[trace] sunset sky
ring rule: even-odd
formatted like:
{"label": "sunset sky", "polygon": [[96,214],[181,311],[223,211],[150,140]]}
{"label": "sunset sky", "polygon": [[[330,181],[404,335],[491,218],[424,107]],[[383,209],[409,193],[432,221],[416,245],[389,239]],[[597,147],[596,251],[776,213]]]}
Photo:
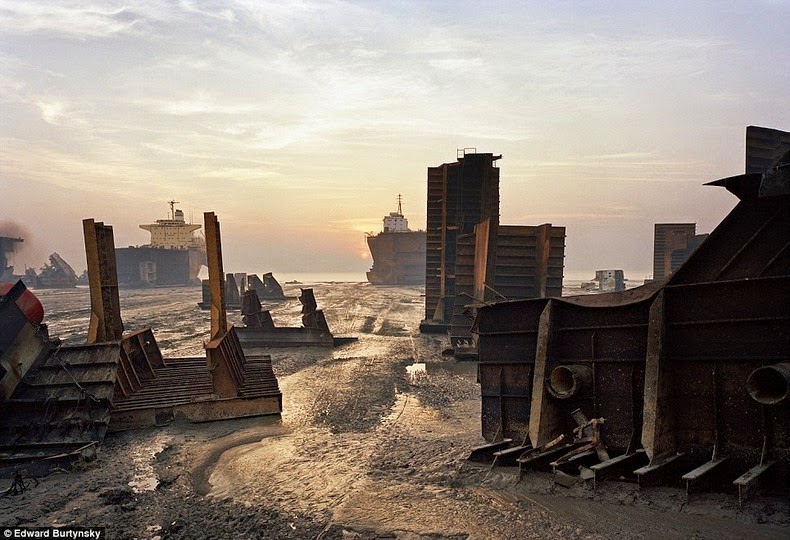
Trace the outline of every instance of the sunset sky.
{"label": "sunset sky", "polygon": [[566,277],[592,278],[596,269],[623,268],[628,278],[641,280],[652,272],[652,234],[654,222],[696,222],[698,232],[710,232],[737,201],[722,188],[702,187],[704,182],[743,172],[745,127],[753,124],[790,131],[790,0],[738,1],[345,2],[308,0],[295,2],[151,0],[123,2],[0,0],[0,235],[22,234],[26,248],[15,256],[17,271],[42,265],[55,250],[80,272],[85,268],[81,221],[88,217],[113,225],[117,247],[148,242],[148,234],[137,226],[166,216],[170,198],[198,223],[207,209],[216,212],[221,222],[225,270],[255,272],[360,272],[370,268],[363,232],[380,230],[382,215],[394,209],[399,192],[412,228],[425,228],[426,168],[455,160],[458,147],[501,154],[501,223],[526,226],[549,222],[567,227]]}

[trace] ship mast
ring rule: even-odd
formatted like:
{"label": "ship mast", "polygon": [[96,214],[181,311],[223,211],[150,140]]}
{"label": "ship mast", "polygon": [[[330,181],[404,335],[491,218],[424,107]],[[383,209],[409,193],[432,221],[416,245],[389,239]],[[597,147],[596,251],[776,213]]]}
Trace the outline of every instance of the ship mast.
{"label": "ship mast", "polygon": [[399,194],[398,197],[398,214],[401,215],[402,215],[401,196],[401,194]]}
{"label": "ship mast", "polygon": [[174,208],[175,204],[179,204],[179,201],[172,200],[167,203],[170,205],[170,218],[171,220],[175,220],[175,210]]}

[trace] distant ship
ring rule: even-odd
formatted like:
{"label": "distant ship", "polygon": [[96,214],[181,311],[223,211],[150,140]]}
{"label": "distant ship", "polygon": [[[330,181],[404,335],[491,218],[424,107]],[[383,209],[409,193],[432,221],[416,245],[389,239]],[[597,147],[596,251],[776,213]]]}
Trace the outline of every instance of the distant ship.
{"label": "distant ship", "polygon": [[119,287],[181,286],[193,285],[198,286],[202,283],[198,277],[201,266],[207,264],[205,241],[201,236],[195,234],[202,226],[198,224],[186,223],[183,211],[175,208],[177,201],[169,201],[170,211],[167,219],[158,219],[152,224],[141,224],[139,228],[149,231],[151,235],[150,243],[146,245],[116,249],[116,258]]}
{"label": "distant ship", "polygon": [[373,258],[373,266],[367,273],[367,279],[371,284],[380,285],[425,284],[426,254],[426,231],[411,231],[408,226],[408,220],[403,216],[401,196],[398,194],[398,207],[397,212],[391,212],[383,218],[383,231],[377,235],[367,234],[367,243]]}
{"label": "distant ship", "polygon": [[53,288],[72,288],[78,284],[79,279],[72,267],[56,252],[50,255],[49,259],[50,263],[43,266],[38,275],[33,268],[27,268],[24,275],[14,275],[14,266],[10,265],[9,256],[16,251],[16,245],[25,242],[22,238],[0,236],[0,282],[9,282],[13,283],[21,279],[28,288],[38,288],[42,289]]}

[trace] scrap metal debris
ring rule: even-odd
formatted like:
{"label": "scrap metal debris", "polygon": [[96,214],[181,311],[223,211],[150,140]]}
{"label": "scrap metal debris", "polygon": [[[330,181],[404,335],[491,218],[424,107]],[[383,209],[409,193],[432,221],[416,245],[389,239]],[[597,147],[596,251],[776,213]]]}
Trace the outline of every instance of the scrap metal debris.
{"label": "scrap metal debris", "polygon": [[251,350],[263,347],[283,347],[314,346],[331,347],[357,340],[355,337],[337,337],[333,336],[322,310],[318,309],[313,289],[309,288],[303,288],[299,297],[302,306],[301,313],[302,327],[276,327],[268,310],[263,310],[256,291],[252,289],[245,293],[243,301],[242,320],[246,326],[236,329],[242,347]]}
{"label": "scrap metal debris", "polygon": [[233,327],[228,327],[221,290],[221,271],[219,224],[213,213],[206,213],[206,220],[212,300],[211,340],[205,345],[206,358],[164,359],[150,328],[125,333],[121,317],[112,227],[86,219],[83,224],[90,282],[91,312],[86,345],[62,346],[58,340],[49,338],[40,303],[21,282],[0,288],[0,403],[4,412],[0,417],[0,476],[14,473],[22,462],[30,475],[42,475],[55,468],[67,468],[76,461],[95,459],[97,444],[101,443],[108,431],[167,423],[178,416],[191,421],[203,421],[281,413],[282,397],[268,356],[245,356]]}
{"label": "scrap metal debris", "polygon": [[[790,301],[790,133],[749,126],[747,130],[747,173],[713,182],[740,198],[736,207],[668,280],[618,293],[497,303],[481,307],[474,328],[479,344],[479,376],[482,398],[482,434],[488,439],[529,440],[530,446],[517,461],[523,470],[594,459],[598,463],[579,463],[596,482],[608,477],[627,477],[643,486],[684,481],[689,492],[726,484],[737,486],[741,503],[761,488],[786,488],[790,467],[790,372],[788,365]],[[573,433],[586,439],[583,445],[552,455],[553,441]],[[592,413],[593,421],[569,422],[573,411],[581,409]]]}
{"label": "scrap metal debris", "polygon": [[31,485],[35,488],[39,483],[38,479],[34,477],[26,477],[26,471],[17,470],[14,475],[12,483],[10,487],[0,492],[0,497],[11,496],[15,496],[24,493]]}

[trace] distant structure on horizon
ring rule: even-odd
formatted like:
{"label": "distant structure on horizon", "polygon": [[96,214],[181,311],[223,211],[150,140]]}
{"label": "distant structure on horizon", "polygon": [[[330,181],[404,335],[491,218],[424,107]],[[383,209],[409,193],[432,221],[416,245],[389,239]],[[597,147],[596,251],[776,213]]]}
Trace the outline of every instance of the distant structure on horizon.
{"label": "distant structure on horizon", "polygon": [[375,285],[390,285],[423,284],[425,279],[426,251],[426,232],[421,230],[415,231],[409,229],[408,221],[402,211],[402,200],[399,194],[397,212],[391,212],[383,218],[383,231],[377,234],[367,234],[366,241],[373,259],[373,266],[366,274],[368,281]]}
{"label": "distant structure on horizon", "polygon": [[40,269],[40,273],[35,278],[35,286],[37,289],[58,288],[73,288],[78,284],[79,278],[71,266],[56,252],[49,256],[49,264],[46,264]]}
{"label": "distant structure on horizon", "polygon": [[49,263],[43,266],[38,275],[33,268],[26,268],[24,275],[15,275],[9,256],[15,252],[17,245],[23,243],[25,239],[0,236],[0,282],[14,282],[22,280],[27,288],[68,288],[75,287],[80,280],[71,266],[56,252],[49,256]]}
{"label": "distant structure on horizon", "polygon": [[[655,225],[654,238],[653,276],[651,281],[663,281],[680,268],[683,264],[708,236],[707,234],[696,234],[696,223],[661,223]],[[745,169],[746,174],[762,174],[781,161],[790,147],[790,133],[776,129],[754,126],[748,126],[746,130]],[[762,185],[760,189],[769,189]]]}
{"label": "distant structure on horizon", "polygon": [[768,170],[781,160],[782,156],[790,150],[790,132],[756,126],[748,126],[746,132],[746,142],[745,173],[750,174],[761,174]]}
{"label": "distant structure on horizon", "polygon": [[653,274],[652,281],[662,281],[666,279],[679,268],[709,235],[705,234],[696,235],[696,223],[659,223],[654,225],[654,241]]}
{"label": "distant structure on horizon", "polygon": [[599,291],[606,292],[620,292],[625,290],[625,279],[623,270],[619,269],[612,270],[596,270],[595,280],[598,285],[597,287]]}

